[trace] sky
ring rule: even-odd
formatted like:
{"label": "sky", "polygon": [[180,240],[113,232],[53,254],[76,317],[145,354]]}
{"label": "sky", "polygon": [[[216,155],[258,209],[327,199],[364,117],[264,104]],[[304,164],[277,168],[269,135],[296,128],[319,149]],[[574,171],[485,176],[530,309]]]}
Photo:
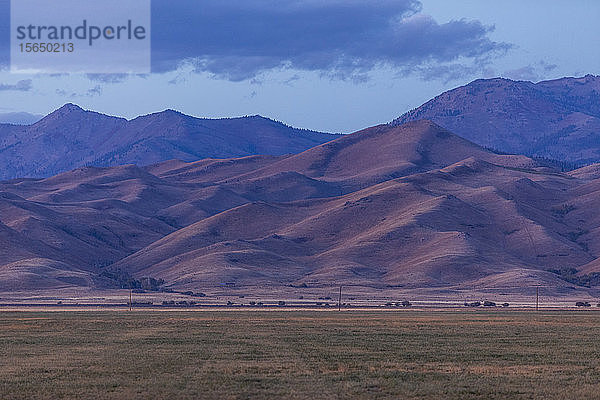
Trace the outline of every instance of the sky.
{"label": "sky", "polygon": [[259,114],[298,127],[323,131],[347,133],[391,120],[445,91],[480,78],[504,77],[512,79],[536,81],[600,73],[600,23],[600,2],[596,0],[453,0],[201,0],[152,0],[152,73],[140,75],[112,74],[14,74],[9,70],[10,0],[0,0],[0,113],[19,112],[46,114],[69,102],[94,111],[130,118],[171,108],[198,117],[229,117]]}

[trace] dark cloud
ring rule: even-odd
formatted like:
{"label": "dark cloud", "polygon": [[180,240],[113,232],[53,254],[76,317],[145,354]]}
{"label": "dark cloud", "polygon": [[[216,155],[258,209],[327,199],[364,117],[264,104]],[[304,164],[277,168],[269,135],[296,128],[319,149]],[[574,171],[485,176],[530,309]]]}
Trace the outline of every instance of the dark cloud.
{"label": "dark cloud", "polygon": [[0,91],[28,91],[32,89],[32,82],[31,78],[26,80],[21,80],[14,84],[3,84],[5,83],[0,84]]}
{"label": "dark cloud", "polygon": [[458,61],[469,63],[507,49],[509,44],[492,42],[487,35],[494,27],[485,26],[478,21],[458,20],[440,24],[429,16],[420,14],[421,2],[413,0],[379,0],[367,1],[345,0],[298,1],[262,0],[226,1],[218,0],[178,0],[166,1],[154,0],[153,5],[153,71],[158,72],[174,70],[184,61],[191,63],[198,72],[208,72],[218,77],[234,81],[249,79],[264,71],[282,68],[313,71],[338,79],[364,80],[367,73],[379,66],[387,66],[405,71]]}
{"label": "dark cloud", "polygon": [[[415,0],[204,0],[152,0],[152,60],[153,72],[175,71],[183,62],[193,66],[195,72],[207,72],[219,78],[238,81],[254,78],[262,72],[275,69],[292,69],[315,72],[333,79],[347,79],[359,82],[365,81],[372,70],[380,66],[393,68],[401,73],[420,75],[424,79],[444,79],[480,65],[482,60],[506,50],[509,45],[492,41],[488,35],[494,28],[477,21],[458,20],[441,23],[421,13],[421,2]],[[8,0],[0,0],[0,30],[0,65],[8,65],[9,22]],[[117,83],[125,78],[120,75],[90,75],[91,80],[100,83]],[[436,71],[449,71],[446,75],[436,76]]]}

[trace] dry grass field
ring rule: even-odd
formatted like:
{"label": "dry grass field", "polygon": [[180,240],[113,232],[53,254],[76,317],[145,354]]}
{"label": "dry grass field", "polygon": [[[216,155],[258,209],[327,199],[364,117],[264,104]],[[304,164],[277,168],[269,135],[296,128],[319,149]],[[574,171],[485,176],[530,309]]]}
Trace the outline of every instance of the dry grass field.
{"label": "dry grass field", "polygon": [[270,311],[242,312],[232,311],[36,312],[0,312],[0,399],[6,399],[283,399],[350,399],[354,398],[393,399],[583,399],[600,398],[600,312],[592,311],[451,310],[444,311],[403,310],[387,312],[345,311]]}

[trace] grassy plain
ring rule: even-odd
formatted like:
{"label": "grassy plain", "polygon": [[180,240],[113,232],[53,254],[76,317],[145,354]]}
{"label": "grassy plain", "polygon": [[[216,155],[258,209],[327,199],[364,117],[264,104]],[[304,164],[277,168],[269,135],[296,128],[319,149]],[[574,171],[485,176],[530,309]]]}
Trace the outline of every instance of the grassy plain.
{"label": "grassy plain", "polygon": [[192,311],[4,312],[0,313],[0,399],[283,399],[350,399],[354,398],[393,399],[585,399],[600,398],[600,312],[586,311],[454,310],[450,311],[401,310],[385,312],[348,311]]}

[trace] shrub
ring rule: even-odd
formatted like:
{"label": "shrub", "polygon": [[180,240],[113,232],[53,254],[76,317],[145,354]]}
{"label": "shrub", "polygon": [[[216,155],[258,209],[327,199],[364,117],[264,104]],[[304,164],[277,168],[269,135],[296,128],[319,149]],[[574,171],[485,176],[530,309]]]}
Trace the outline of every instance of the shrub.
{"label": "shrub", "polygon": [[491,301],[484,301],[483,306],[486,307],[495,307],[496,305],[496,303]]}
{"label": "shrub", "polygon": [[132,305],[136,306],[148,306],[153,305],[153,302],[149,301],[145,302],[134,301],[133,300]]}
{"label": "shrub", "polygon": [[577,275],[578,271],[574,268],[568,267],[569,268],[555,269],[549,269],[548,271],[558,275],[559,278],[567,282],[581,286],[587,287],[598,286],[600,285],[600,273],[594,272],[589,274],[581,275]]}
{"label": "shrub", "polygon": [[278,304],[280,306],[285,306],[286,302],[285,304],[285,301],[279,301]]}
{"label": "shrub", "polygon": [[584,302],[581,301],[577,302],[576,301],[576,306],[579,307],[589,307],[592,305],[588,302]]}
{"label": "shrub", "polygon": [[563,204],[561,205],[552,207],[551,210],[556,216],[561,217],[565,216],[566,215],[577,208],[574,205],[570,204]]}
{"label": "shrub", "polygon": [[409,303],[411,302],[407,300],[403,300],[405,301],[401,301],[403,302],[401,303],[403,307],[409,307],[413,304]]}
{"label": "shrub", "polygon": [[140,279],[140,283],[139,283],[142,289],[150,291],[158,291],[162,285],[166,282],[162,279],[156,279],[149,277],[144,277]]}

